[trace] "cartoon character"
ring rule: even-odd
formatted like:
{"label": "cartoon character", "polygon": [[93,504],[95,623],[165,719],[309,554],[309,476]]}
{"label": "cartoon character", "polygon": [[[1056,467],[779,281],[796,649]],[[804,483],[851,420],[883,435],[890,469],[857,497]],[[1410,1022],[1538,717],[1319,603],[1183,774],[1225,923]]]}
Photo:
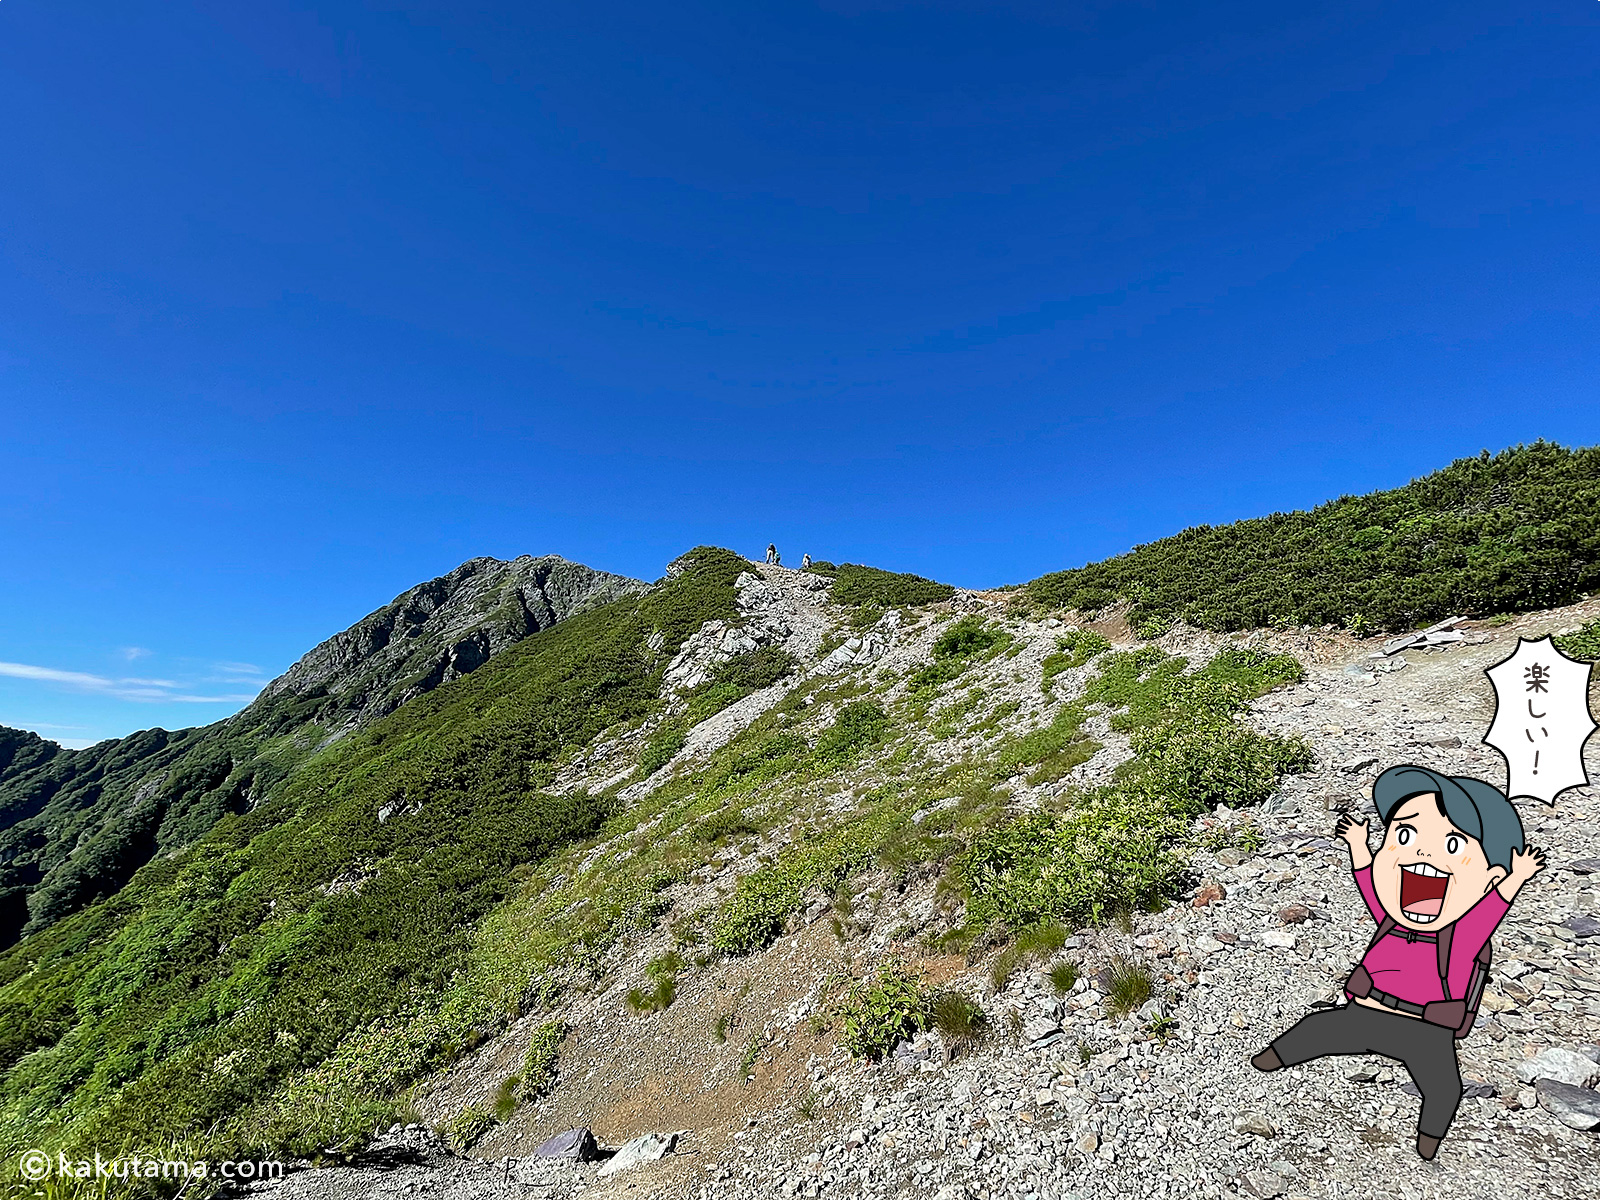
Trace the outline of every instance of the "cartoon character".
{"label": "cartoon character", "polygon": [[1250,1060],[1258,1070],[1272,1071],[1329,1055],[1377,1054],[1403,1063],[1423,1098],[1415,1147],[1422,1159],[1432,1160],[1454,1117],[1462,1092],[1455,1042],[1470,1030],[1488,973],[1491,936],[1523,885],[1546,865],[1543,851],[1526,846],[1517,810],[1501,791],[1480,779],[1448,776],[1414,765],[1388,768],[1374,784],[1373,801],[1385,826],[1384,842],[1375,856],[1369,849],[1366,824],[1342,814],[1335,832],[1348,843],[1355,880],[1379,931],[1347,981],[1345,1005],[1309,1014]]}

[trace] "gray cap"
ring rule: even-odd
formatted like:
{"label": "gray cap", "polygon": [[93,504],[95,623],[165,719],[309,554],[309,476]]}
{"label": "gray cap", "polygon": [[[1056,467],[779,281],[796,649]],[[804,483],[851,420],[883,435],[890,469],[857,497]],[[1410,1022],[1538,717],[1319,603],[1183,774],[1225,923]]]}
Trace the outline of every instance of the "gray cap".
{"label": "gray cap", "polygon": [[1441,808],[1452,825],[1482,843],[1488,863],[1511,871],[1511,852],[1525,849],[1523,828],[1516,808],[1498,788],[1478,778],[1448,776],[1423,767],[1407,764],[1389,768],[1380,775],[1373,786],[1373,803],[1386,826],[1395,810],[1406,799],[1419,794],[1437,794]]}

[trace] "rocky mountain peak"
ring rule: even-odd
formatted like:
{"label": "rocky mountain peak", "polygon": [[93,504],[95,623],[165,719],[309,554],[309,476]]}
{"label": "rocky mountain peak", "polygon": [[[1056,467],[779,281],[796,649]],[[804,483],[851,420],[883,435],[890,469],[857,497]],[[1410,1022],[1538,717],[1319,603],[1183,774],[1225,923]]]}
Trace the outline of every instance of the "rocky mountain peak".
{"label": "rocky mountain peak", "polygon": [[265,688],[258,700],[235,719],[250,721],[251,710],[287,693],[299,696],[330,694],[352,715],[340,726],[343,732],[375,720],[415,697],[471,671],[517,641],[592,607],[644,589],[642,581],[595,570],[555,555],[502,560],[489,557],[472,558],[446,574],[417,585],[347,629],[320,643]]}

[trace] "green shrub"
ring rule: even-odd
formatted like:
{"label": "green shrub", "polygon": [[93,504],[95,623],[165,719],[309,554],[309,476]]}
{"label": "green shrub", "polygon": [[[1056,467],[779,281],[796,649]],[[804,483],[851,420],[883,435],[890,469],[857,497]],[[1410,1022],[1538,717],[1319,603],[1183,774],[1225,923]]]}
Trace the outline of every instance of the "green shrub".
{"label": "green shrub", "polygon": [[815,887],[829,893],[850,874],[870,863],[873,843],[857,825],[845,825],[820,841],[805,843],[781,856],[778,862],[741,877],[715,926],[710,940],[711,948],[730,955],[745,955],[764,948],[781,933],[789,915],[797,909],[806,893]]}
{"label": "green shrub", "polygon": [[706,790],[712,792],[748,791],[800,766],[805,760],[808,750],[806,742],[797,736],[785,733],[772,733],[761,736],[753,745],[742,746],[706,774]]}
{"label": "green shrub", "polygon": [[874,978],[855,982],[835,1010],[839,1021],[839,1044],[854,1056],[878,1061],[900,1041],[928,1028],[930,1022],[931,994],[903,963],[892,961],[882,966]]}
{"label": "green shrub", "polygon": [[1001,746],[994,760],[992,777],[1003,780],[1018,772],[1032,768],[1027,781],[1034,786],[1062,778],[1076,766],[1092,757],[1101,747],[1080,731],[1087,714],[1081,704],[1069,704],[1062,707],[1050,725],[1009,740]]}
{"label": "green shrub", "polygon": [[1171,813],[1139,796],[1111,791],[1095,796],[1064,818],[1042,813],[1031,814],[982,835],[956,862],[957,873],[970,894],[969,913],[979,921],[995,916],[1014,926],[1055,918],[1098,924],[1120,908],[1138,906],[1175,888],[1187,864],[1172,847],[1186,826]]}
{"label": "green shrub", "polygon": [[1069,960],[1061,960],[1052,964],[1047,972],[1047,976],[1056,995],[1063,996],[1070,992],[1076,984],[1079,977],[1079,969],[1077,964]]}
{"label": "green shrub", "polygon": [[742,1078],[749,1076],[757,1060],[766,1047],[766,1042],[760,1034],[754,1034],[750,1039],[741,1058],[739,1073]]}
{"label": "green shrub", "polygon": [[715,842],[734,837],[753,835],[760,833],[759,828],[748,820],[743,810],[727,808],[714,813],[699,824],[696,833],[699,839],[706,842]]}
{"label": "green shrub", "polygon": [[951,624],[934,643],[933,652],[936,659],[969,658],[1012,640],[1003,631],[987,625],[982,619],[975,616],[966,616]]}
{"label": "green shrub", "polygon": [[762,646],[735,656],[717,665],[708,680],[688,694],[685,720],[691,725],[699,723],[736,702],[780,680],[796,667],[796,659],[779,646]]}
{"label": "green shrub", "polygon": [[1452,615],[1485,616],[1553,607],[1573,602],[1584,593],[1600,591],[1600,527],[1592,517],[1600,508],[1600,446],[1573,450],[1542,441],[1460,461],[1397,489],[1335,500],[1309,511],[1273,514],[1220,527],[1199,526],[1139,547],[1123,556],[1042,577],[1027,585],[1028,599],[1039,609],[1097,610],[1119,599],[1135,601],[1132,624],[1183,619],[1193,626],[1224,631],[1268,626],[1275,623],[1343,624],[1351,613],[1363,614],[1373,630],[1413,629]]}
{"label": "green shrub", "polygon": [[914,694],[935,690],[943,684],[958,677],[964,671],[967,664],[956,660],[938,660],[919,669],[907,679],[907,691]]}
{"label": "green shrub", "polygon": [[481,1107],[473,1105],[464,1110],[449,1123],[446,1130],[446,1140],[458,1151],[466,1151],[487,1132],[495,1123],[494,1117]]}
{"label": "green shrub", "polygon": [[1563,653],[1574,660],[1594,662],[1600,661],[1600,619],[1588,623],[1575,633],[1552,638],[1553,644]]}
{"label": "green shrub", "polygon": [[[954,863],[955,876],[967,894],[969,921],[1003,920],[1014,929],[1049,920],[1101,922],[1116,914],[1154,908],[1176,892],[1186,864],[1181,850],[1191,818],[1216,803],[1255,804],[1269,797],[1283,773],[1305,768],[1313,756],[1304,741],[1263,736],[1232,719],[1252,697],[1299,674],[1301,668],[1292,658],[1226,650],[1199,672],[1183,675],[1184,661],[1151,648],[1107,656],[1082,701],[1121,707],[1111,724],[1129,730],[1135,754],[1110,784],[1089,792],[1064,814],[1033,813],[981,833]],[[1081,720],[1081,705],[1064,708]]]}
{"label": "green shrub", "polygon": [[534,1031],[525,1057],[521,1075],[522,1095],[530,1100],[545,1096],[553,1088],[557,1079],[560,1049],[569,1029],[564,1021],[554,1020],[540,1024]]}
{"label": "green shrub", "polygon": [[858,700],[841,707],[834,724],[820,735],[813,753],[814,760],[820,764],[837,764],[850,760],[862,750],[885,739],[892,721],[879,703],[872,700]]}
{"label": "green shrub", "polygon": [[650,738],[641,754],[639,766],[645,775],[651,775],[664,766],[682,749],[685,743],[685,732],[680,726],[672,725],[659,730]]}
{"label": "green shrub", "polygon": [[[947,599],[955,592],[952,586],[935,582],[913,574],[898,574],[871,567],[845,563],[838,566],[832,573],[835,581],[831,593],[834,602],[844,605],[860,605],[871,604],[883,607],[915,607]],[[825,575],[828,571],[818,571],[819,564],[814,563],[811,570]]]}

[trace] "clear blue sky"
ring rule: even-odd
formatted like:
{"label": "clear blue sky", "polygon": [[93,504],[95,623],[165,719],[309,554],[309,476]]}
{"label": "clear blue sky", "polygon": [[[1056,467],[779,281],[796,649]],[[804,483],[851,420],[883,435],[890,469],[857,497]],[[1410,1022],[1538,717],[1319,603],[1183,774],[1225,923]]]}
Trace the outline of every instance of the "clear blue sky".
{"label": "clear blue sky", "polygon": [[320,639],[466,557],[552,553],[647,579],[697,542],[872,563],[978,587],[1023,580],[1177,531],[1402,483],[1464,455],[1543,437],[1572,445],[1600,443],[1600,253],[1600,5],[1591,0],[1305,5],[1114,0],[1038,4],[220,3],[9,0],[0,7],[0,663],[0,720],[76,744],[138,728],[217,720]]}

